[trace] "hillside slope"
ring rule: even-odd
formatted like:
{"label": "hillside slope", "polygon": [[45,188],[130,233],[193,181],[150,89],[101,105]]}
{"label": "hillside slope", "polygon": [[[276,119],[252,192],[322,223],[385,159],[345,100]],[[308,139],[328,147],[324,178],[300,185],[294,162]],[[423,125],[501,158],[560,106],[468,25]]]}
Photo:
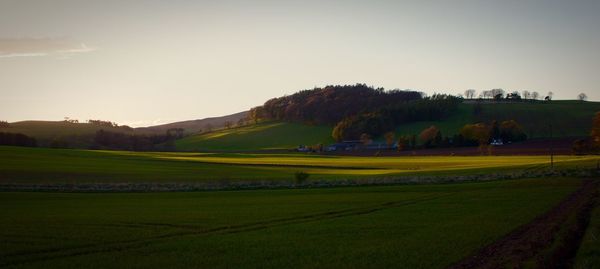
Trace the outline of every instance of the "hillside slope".
{"label": "hillside slope", "polygon": [[301,144],[305,145],[326,144],[334,142],[331,136],[332,127],[328,126],[316,126],[304,125],[296,123],[274,122],[263,122],[263,123],[221,130],[209,133],[195,135],[186,137],[175,142],[176,149],[184,151],[219,150],[233,151],[242,150],[290,149],[296,147]]}
{"label": "hillside slope", "polygon": [[451,136],[458,133],[463,126],[468,123],[482,122],[489,123],[494,120],[500,121],[513,119],[517,121],[523,128],[529,138],[546,138],[550,136],[549,127],[552,123],[554,137],[567,137],[588,136],[591,129],[591,122],[595,113],[600,111],[600,102],[592,102],[570,101],[566,101],[507,103],[499,103],[489,102],[481,103],[481,113],[476,116],[474,112],[476,103],[466,102],[460,105],[457,113],[442,121],[415,122],[398,126],[396,130],[396,134],[409,135],[414,134],[418,135],[422,130],[432,125],[438,126],[444,136]]}
{"label": "hillside slope", "polygon": [[246,119],[248,116],[248,111],[244,111],[237,113],[233,114],[219,117],[214,117],[202,119],[194,120],[183,121],[166,124],[159,125],[147,127],[136,128],[136,130],[148,131],[160,133],[165,133],[168,129],[175,128],[184,128],[184,133],[189,134],[197,133],[201,131],[206,130],[207,125],[209,125],[213,128],[218,129],[223,128],[226,122],[237,123],[241,119]]}

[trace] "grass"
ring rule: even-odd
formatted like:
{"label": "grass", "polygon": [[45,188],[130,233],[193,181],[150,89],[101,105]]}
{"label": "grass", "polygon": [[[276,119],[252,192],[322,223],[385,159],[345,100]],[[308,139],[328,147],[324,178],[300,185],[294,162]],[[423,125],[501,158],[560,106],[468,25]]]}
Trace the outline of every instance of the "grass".
{"label": "grass", "polygon": [[578,269],[589,269],[596,268],[600,263],[600,206],[596,205],[591,214],[589,225],[584,236],[581,244],[576,256],[575,261],[573,268]]}
{"label": "grass", "polygon": [[[544,156],[487,156],[465,157],[452,156],[420,157],[368,157],[328,156],[304,154],[250,154],[234,153],[226,154],[204,153],[179,153],[104,151],[7,147],[0,147],[0,183],[132,183],[160,182],[165,183],[192,182],[216,182],[222,180],[242,180],[246,181],[279,180],[294,181],[296,172],[304,172],[310,175],[309,180],[322,180],[424,175],[461,175],[478,173],[485,174],[513,170],[538,169],[548,167],[548,158]],[[580,167],[594,168],[600,156],[556,156],[555,161],[558,168],[570,169]]]}
{"label": "grass", "polygon": [[0,193],[0,265],[18,268],[295,268],[442,268],[470,254],[552,207],[580,184],[580,180],[564,178],[531,179],[459,184],[284,190],[228,191],[185,193],[132,193],[110,194],[44,193]]}
{"label": "grass", "polygon": [[315,145],[321,143],[326,145],[333,142],[331,135],[332,128],[328,126],[311,126],[294,123],[274,122],[265,122],[257,124],[228,129],[219,130],[214,132],[186,137],[176,141],[176,146],[177,150],[188,151],[224,150],[236,151],[253,150],[278,149],[290,149],[295,148],[299,145]]}

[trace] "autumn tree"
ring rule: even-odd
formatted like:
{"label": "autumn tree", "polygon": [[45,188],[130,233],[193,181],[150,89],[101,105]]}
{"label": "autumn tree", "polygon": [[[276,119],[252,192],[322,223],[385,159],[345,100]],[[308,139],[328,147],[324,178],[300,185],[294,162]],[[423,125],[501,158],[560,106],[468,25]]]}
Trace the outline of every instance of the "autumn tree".
{"label": "autumn tree", "polygon": [[386,143],[389,149],[390,148],[393,146],[393,145],[395,141],[395,136],[394,132],[386,132],[384,135],[385,141],[386,139]]}
{"label": "autumn tree", "polygon": [[419,134],[419,138],[425,147],[431,147],[434,143],[435,145],[436,135],[437,137],[439,132],[440,133],[439,129],[435,126],[429,126],[431,127],[425,129]]}
{"label": "autumn tree", "polygon": [[460,135],[466,140],[477,143],[481,145],[487,144],[490,138],[490,133],[488,128],[485,124],[481,123],[474,124],[468,124],[463,127],[460,131]]}
{"label": "autumn tree", "polygon": [[401,151],[410,147],[410,137],[406,136],[400,136],[397,141],[397,150],[400,151]]}

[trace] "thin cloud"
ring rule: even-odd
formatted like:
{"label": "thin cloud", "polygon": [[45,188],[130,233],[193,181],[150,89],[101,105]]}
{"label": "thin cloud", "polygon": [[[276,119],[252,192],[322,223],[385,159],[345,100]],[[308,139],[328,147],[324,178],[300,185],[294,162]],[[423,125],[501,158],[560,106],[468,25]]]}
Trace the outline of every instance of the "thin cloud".
{"label": "thin cloud", "polygon": [[79,42],[75,42],[69,39],[61,38],[0,38],[0,58],[27,57],[56,56],[62,58],[68,58],[73,55],[78,54],[91,52],[96,50],[96,48],[90,47],[83,43]]}

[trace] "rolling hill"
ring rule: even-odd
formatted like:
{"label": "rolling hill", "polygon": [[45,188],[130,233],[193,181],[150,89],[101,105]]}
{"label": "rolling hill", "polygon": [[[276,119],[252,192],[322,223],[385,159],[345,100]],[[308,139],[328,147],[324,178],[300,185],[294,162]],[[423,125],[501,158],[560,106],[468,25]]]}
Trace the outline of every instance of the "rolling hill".
{"label": "rolling hill", "polygon": [[[593,115],[600,110],[600,102],[591,102],[569,101],[503,103],[487,102],[480,103],[481,113],[477,115],[473,114],[477,103],[468,101],[459,105],[457,112],[444,120],[436,121],[423,121],[400,125],[395,130],[396,135],[417,135],[424,129],[432,125],[438,126],[444,136],[451,136],[458,133],[463,126],[468,123],[499,121],[513,119],[522,125],[529,138],[546,138],[550,136],[548,124],[552,123],[553,129],[553,137],[579,137],[589,135]],[[332,126],[315,126],[296,123],[272,122],[255,124],[186,137],[176,142],[176,148],[183,151],[220,150],[228,151],[243,150],[290,149],[300,145],[328,144],[334,142],[331,136]],[[381,137],[375,140],[383,141]]]}
{"label": "rolling hill", "polygon": [[183,128],[185,134],[191,134],[199,132],[208,125],[216,129],[223,128],[225,122],[237,123],[238,120],[246,118],[249,112],[245,111],[226,116],[177,122],[166,124],[147,127],[135,128],[130,128],[126,126],[121,126],[117,127],[111,126],[103,126],[95,124],[85,123],[72,123],[64,121],[23,121],[10,123],[9,127],[0,127],[0,132],[21,133],[35,138],[40,146],[48,146],[55,141],[59,141],[65,144],[69,147],[78,148],[87,148],[92,144],[92,140],[97,131],[102,130],[117,133],[133,134],[144,135],[165,134],[168,129],[177,128]]}
{"label": "rolling hill", "polygon": [[95,133],[99,130],[104,130],[112,132],[131,134],[138,133],[147,133],[145,132],[139,132],[131,128],[123,127],[115,127],[103,126],[87,123],[73,123],[62,121],[22,121],[10,123],[10,127],[0,127],[0,132],[21,133],[35,138],[40,146],[48,146],[54,141],[66,142],[69,147],[82,148],[87,148],[90,144]]}

